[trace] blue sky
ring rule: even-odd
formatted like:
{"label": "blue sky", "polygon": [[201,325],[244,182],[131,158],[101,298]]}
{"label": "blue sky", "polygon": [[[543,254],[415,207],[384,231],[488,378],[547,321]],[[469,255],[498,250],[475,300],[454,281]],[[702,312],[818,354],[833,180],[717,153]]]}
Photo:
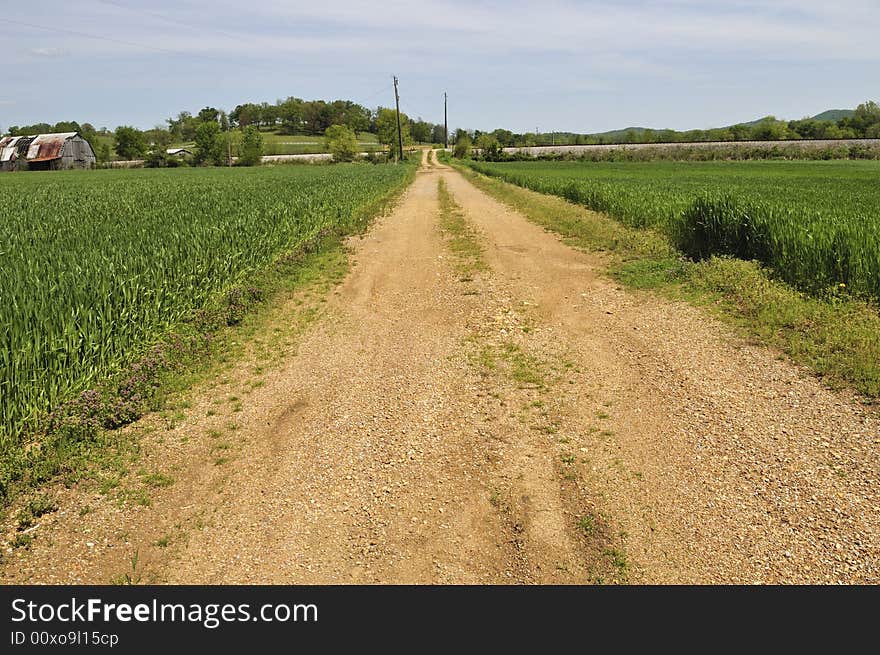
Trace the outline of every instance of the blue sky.
{"label": "blue sky", "polygon": [[593,132],[633,125],[678,129],[703,128],[753,119],[768,113],[791,119],[880,97],[880,4],[877,0],[663,0],[488,2],[454,0],[359,2],[336,0],[329,2],[211,0],[31,0],[27,2],[0,0],[4,26],[0,126],[66,120],[88,121],[99,127],[130,124],[147,129],[184,109],[194,112],[207,105],[229,110],[242,101],[270,101],[292,95],[304,98],[349,98],[371,107],[393,104],[392,73],[401,79],[401,108],[412,116],[442,122],[442,92],[449,91],[450,126],[490,129]]}

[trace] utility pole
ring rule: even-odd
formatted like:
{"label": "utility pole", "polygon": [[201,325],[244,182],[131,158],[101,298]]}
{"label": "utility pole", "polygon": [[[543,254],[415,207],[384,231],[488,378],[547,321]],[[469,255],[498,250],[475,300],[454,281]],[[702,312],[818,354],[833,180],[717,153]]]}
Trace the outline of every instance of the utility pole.
{"label": "utility pole", "polygon": [[393,77],[394,83],[396,109],[397,125],[399,148],[399,155],[401,161],[403,158],[403,147],[399,105],[398,82],[398,78],[395,76]]}
{"label": "utility pole", "polygon": [[227,152],[228,166],[231,167],[232,165],[231,134],[230,136],[230,123],[227,115],[226,121],[227,145]]}
{"label": "utility pole", "polygon": [[447,108],[447,94],[448,93],[444,92],[444,146],[446,150],[449,146],[448,135],[448,131]]}

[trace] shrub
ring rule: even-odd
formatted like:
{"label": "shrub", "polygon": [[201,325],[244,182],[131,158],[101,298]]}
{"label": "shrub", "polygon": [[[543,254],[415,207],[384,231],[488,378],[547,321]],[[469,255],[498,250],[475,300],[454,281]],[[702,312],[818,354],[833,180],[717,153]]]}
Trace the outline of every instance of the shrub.
{"label": "shrub", "polygon": [[477,139],[476,146],[480,151],[482,159],[489,161],[496,161],[500,159],[503,153],[501,145],[497,138],[496,138],[490,134],[482,134]]}
{"label": "shrub", "polygon": [[260,164],[263,152],[263,137],[259,130],[256,126],[250,125],[243,130],[238,164],[244,166],[254,166]]}
{"label": "shrub", "polygon": [[348,162],[352,161],[357,157],[359,150],[359,144],[355,132],[348,127],[343,125],[331,125],[325,132],[325,147],[332,155],[335,162]]}

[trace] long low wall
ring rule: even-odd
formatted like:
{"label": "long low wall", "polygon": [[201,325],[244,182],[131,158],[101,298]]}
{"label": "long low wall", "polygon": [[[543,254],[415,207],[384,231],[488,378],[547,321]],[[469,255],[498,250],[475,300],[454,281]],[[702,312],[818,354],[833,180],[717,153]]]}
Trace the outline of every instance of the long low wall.
{"label": "long low wall", "polygon": [[[304,162],[314,162],[327,161],[332,159],[332,154],[326,153],[316,153],[314,154],[291,154],[269,155],[263,155],[260,160],[264,163]],[[361,153],[361,156],[366,156],[366,153]]]}
{"label": "long low wall", "polygon": [[520,147],[507,147],[502,150],[508,153],[524,153],[533,156],[538,156],[548,154],[575,154],[619,149],[628,150],[636,150],[658,148],[674,149],[679,148],[705,148],[756,147],[800,147],[804,149],[818,149],[837,146],[847,146],[858,145],[880,147],[880,139],[849,139],[845,140],[793,140],[759,141],[695,142],[657,143],[631,144],[571,145]]}
{"label": "long low wall", "polygon": [[[328,153],[317,153],[315,154],[296,154],[266,155],[261,157],[262,163],[278,163],[293,162],[310,163],[315,162],[328,161],[332,159],[332,155]],[[144,160],[128,160],[126,161],[113,161],[108,165],[112,168],[135,168],[144,166]],[[366,157],[372,154],[379,154],[363,152],[358,154],[362,157]],[[237,159],[233,157],[233,162]]]}

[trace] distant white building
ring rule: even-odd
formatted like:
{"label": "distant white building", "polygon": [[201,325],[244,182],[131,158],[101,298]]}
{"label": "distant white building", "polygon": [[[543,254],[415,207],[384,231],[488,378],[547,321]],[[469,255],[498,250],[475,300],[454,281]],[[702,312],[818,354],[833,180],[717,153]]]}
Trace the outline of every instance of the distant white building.
{"label": "distant white building", "polygon": [[170,156],[182,157],[187,156],[193,156],[192,152],[184,148],[168,148],[165,153]]}

